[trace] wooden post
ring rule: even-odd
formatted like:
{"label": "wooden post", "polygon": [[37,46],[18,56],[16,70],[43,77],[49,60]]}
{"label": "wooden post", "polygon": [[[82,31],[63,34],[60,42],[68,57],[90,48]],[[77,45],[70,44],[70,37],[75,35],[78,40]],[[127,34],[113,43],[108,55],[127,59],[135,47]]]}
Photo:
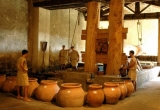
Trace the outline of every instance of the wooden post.
{"label": "wooden post", "polygon": [[100,4],[99,2],[91,1],[93,2],[88,2],[87,7],[87,31],[86,46],[85,61],[84,71],[89,72],[96,72],[97,70],[96,57],[95,46],[97,34],[97,30],[99,25],[100,15]]}
{"label": "wooden post", "polygon": [[119,74],[119,69],[121,65],[122,48],[122,37],[123,21],[124,15],[123,10],[124,4],[124,0],[112,0],[110,1],[110,5],[109,22],[109,41],[108,54],[107,65],[107,69],[106,74],[112,74],[116,75]]}
{"label": "wooden post", "polygon": [[158,20],[158,52],[157,65],[160,66],[160,17]]}

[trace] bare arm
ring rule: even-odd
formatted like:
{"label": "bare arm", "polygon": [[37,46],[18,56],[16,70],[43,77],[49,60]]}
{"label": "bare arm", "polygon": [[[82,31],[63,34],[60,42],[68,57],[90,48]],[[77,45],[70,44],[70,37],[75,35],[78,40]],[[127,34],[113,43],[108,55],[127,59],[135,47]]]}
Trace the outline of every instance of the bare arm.
{"label": "bare arm", "polygon": [[79,54],[77,50],[78,62],[79,60]]}
{"label": "bare arm", "polygon": [[135,63],[131,58],[130,64],[129,62],[129,66],[125,67],[124,68],[124,69],[128,69],[133,67],[135,64]]}

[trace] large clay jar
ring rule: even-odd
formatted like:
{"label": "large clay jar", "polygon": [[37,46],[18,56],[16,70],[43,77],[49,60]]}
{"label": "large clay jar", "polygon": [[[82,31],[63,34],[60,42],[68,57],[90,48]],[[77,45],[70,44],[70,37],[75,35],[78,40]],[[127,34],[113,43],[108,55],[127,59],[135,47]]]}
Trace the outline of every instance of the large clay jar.
{"label": "large clay jar", "polygon": [[134,88],[133,84],[131,80],[125,80],[125,84],[127,88],[127,95],[125,96],[129,97],[131,94],[132,92],[133,94]]}
{"label": "large clay jar", "polygon": [[2,74],[0,74],[0,88],[1,90],[2,86],[6,79],[6,75]]}
{"label": "large clay jar", "polygon": [[112,82],[114,83],[106,83],[108,82],[104,83],[104,88],[103,89],[105,97],[106,103],[110,104],[114,104],[117,103],[119,98],[120,98],[121,92],[119,88],[119,84]]}
{"label": "large clay jar", "polygon": [[122,100],[126,97],[127,93],[127,88],[125,84],[125,82],[119,82],[119,88],[121,92],[120,100],[121,98]]}
{"label": "large clay jar", "polygon": [[84,91],[81,86],[82,86],[81,84],[77,83],[63,83],[62,85],[61,83],[61,88],[57,95],[56,100],[58,106],[65,107],[79,107],[83,106],[84,102],[84,98],[85,94]]}
{"label": "large clay jar", "polygon": [[43,80],[39,83],[41,84],[36,88],[35,93],[35,97],[39,100],[47,102],[49,102],[55,99],[55,95],[58,93],[59,89],[58,84],[57,86],[57,81],[49,80]]}
{"label": "large clay jar", "polygon": [[96,84],[91,84],[90,86],[89,84],[89,89],[87,95],[87,102],[90,106],[95,107],[100,107],[102,104],[104,100],[104,94],[102,89],[102,85]]}
{"label": "large clay jar", "polygon": [[4,82],[2,86],[2,90],[3,92],[7,92],[11,93],[15,87],[16,85],[16,78],[18,77],[14,76],[8,76],[10,77],[6,77],[6,81]]}
{"label": "large clay jar", "polygon": [[[28,97],[31,97],[35,95],[35,90],[39,85],[37,81],[39,79],[35,78],[29,78],[29,82],[28,93]],[[22,90],[22,94],[24,97],[24,87]]]}

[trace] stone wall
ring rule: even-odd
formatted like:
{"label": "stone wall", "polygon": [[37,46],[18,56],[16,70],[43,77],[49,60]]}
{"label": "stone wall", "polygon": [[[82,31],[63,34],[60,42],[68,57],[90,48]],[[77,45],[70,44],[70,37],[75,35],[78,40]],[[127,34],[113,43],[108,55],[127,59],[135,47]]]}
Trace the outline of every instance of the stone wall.
{"label": "stone wall", "polygon": [[3,70],[8,71],[7,68],[12,69],[16,68],[15,67],[15,63],[17,59],[21,54],[22,49],[27,49],[28,35],[28,4],[26,0],[16,0],[16,3],[15,0],[0,0],[0,16],[1,14],[0,21],[0,59],[0,66],[1,71]]}
{"label": "stone wall", "polygon": [[[77,51],[78,49],[79,54],[81,54],[80,51],[84,51],[85,49],[85,41],[82,41],[81,38],[81,33],[82,29],[86,29],[85,21],[82,13],[79,13],[79,17],[78,14],[78,11],[74,9],[64,9],[60,10],[52,10],[51,13],[51,18],[50,33],[51,31],[50,38],[50,60],[57,60],[58,58],[59,50],[62,49],[62,45],[66,45],[66,49],[70,48],[72,44],[74,46]],[[78,20],[77,26],[76,24],[77,18],[78,15]]]}

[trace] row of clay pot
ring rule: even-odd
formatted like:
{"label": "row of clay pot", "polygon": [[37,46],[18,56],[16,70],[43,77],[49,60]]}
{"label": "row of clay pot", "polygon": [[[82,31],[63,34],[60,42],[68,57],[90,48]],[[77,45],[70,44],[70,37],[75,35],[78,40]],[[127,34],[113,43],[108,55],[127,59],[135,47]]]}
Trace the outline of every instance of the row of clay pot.
{"label": "row of clay pot", "polygon": [[113,104],[117,103],[119,99],[124,99],[126,97],[130,96],[134,89],[133,86],[132,82],[129,80],[127,80],[123,82],[108,82],[104,83],[104,87],[102,91],[102,85],[97,84],[93,84],[89,85],[89,89],[87,95],[87,102],[90,106],[94,107],[98,107],[101,106],[104,101],[105,98],[105,103],[112,104]]}
{"label": "row of clay pot", "polygon": [[1,74],[0,77],[0,88],[1,90],[2,86],[6,79],[6,75]]}
{"label": "row of clay pot", "polygon": [[[131,81],[129,80],[124,81],[126,82],[108,82],[104,83],[104,87],[102,91],[102,85],[97,84],[93,84],[89,86],[89,89],[87,95],[85,95],[85,93],[83,89],[82,90],[82,85],[78,83],[65,83],[61,84],[61,88],[58,87],[57,82],[58,81],[48,80],[42,80],[40,84],[37,83],[37,79],[33,78],[31,78],[29,79],[29,83],[28,96],[30,97],[34,95],[38,100],[45,101],[51,101],[56,100],[57,105],[63,107],[79,107],[84,105],[85,101],[91,106],[93,107],[97,107],[101,106],[105,98],[106,103],[113,104],[118,102],[118,99],[123,99],[127,96],[130,96],[133,91],[133,85]],[[7,77],[5,81],[4,80],[2,81],[0,77],[0,86],[1,84],[0,88],[5,92],[14,92],[12,91],[16,90],[16,77],[12,76],[11,77]],[[4,83],[2,84],[1,82],[3,82]]]}
{"label": "row of clay pot", "polygon": [[[0,75],[0,90],[2,90],[4,92],[11,93],[15,93],[16,95],[17,88],[16,83],[16,79],[17,77],[16,76],[12,76],[6,77],[6,75]],[[35,94],[35,90],[39,85],[36,78],[29,78],[29,81],[28,94],[29,97],[33,96]],[[23,92],[24,89],[22,87],[21,91],[22,89],[21,93],[23,97],[24,94],[24,90]]]}

